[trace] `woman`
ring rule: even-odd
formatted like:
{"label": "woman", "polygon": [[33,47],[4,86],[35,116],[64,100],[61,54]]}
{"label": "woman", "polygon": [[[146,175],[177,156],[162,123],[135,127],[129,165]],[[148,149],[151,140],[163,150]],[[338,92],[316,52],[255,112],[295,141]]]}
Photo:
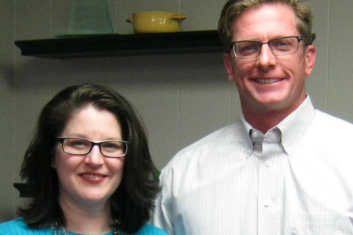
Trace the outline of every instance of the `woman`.
{"label": "woman", "polygon": [[154,199],[159,190],[159,181],[153,174],[154,166],[149,152],[145,130],[139,118],[130,103],[118,94],[101,86],[88,84],[80,86],[70,86],[59,93],[43,108],[38,121],[35,136],[26,152],[21,171],[21,177],[26,180],[34,193],[32,201],[28,207],[19,209],[20,218],[0,225],[0,235],[22,234],[53,235],[102,234],[110,235],[123,234],[150,235],[167,235],[164,231],[146,223],[149,219]]}

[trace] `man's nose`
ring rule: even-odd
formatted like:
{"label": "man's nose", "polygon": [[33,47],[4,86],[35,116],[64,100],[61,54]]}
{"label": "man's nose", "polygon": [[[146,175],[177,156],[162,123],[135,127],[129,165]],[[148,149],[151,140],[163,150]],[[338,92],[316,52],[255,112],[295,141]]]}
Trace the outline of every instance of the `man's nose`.
{"label": "man's nose", "polygon": [[276,57],[273,53],[271,49],[268,44],[263,44],[258,58],[257,65],[266,70],[276,65]]}

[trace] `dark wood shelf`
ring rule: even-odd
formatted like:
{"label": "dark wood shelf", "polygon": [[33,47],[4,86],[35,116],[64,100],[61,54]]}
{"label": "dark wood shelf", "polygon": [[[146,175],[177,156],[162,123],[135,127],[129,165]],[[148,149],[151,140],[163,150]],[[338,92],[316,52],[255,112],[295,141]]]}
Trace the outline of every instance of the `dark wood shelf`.
{"label": "dark wood shelf", "polygon": [[58,59],[78,58],[97,57],[116,56],[139,55],[164,54],[199,53],[222,52],[222,45],[216,30],[208,31],[195,31],[171,33],[136,34],[130,35],[108,34],[103,35],[71,36],[59,37],[51,39],[27,40],[15,41],[15,45],[21,49],[21,55],[28,56]]}

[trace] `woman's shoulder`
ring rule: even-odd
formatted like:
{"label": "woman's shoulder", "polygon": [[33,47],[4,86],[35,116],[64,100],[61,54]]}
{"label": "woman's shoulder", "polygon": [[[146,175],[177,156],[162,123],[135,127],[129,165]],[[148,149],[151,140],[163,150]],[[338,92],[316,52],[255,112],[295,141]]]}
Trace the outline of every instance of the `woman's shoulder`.
{"label": "woman's shoulder", "polygon": [[1,223],[0,226],[0,234],[3,234],[6,230],[7,232],[10,231],[21,230],[25,228],[26,226],[22,218],[18,218],[16,219]]}
{"label": "woman's shoulder", "polygon": [[165,231],[150,224],[147,224],[147,223],[135,234],[138,235],[167,235],[167,233]]}
{"label": "woman's shoulder", "polygon": [[31,228],[24,222],[22,218],[18,218],[13,220],[1,223],[0,226],[0,235],[14,235],[12,234],[21,235],[23,234],[28,235],[33,235],[31,234],[40,235],[47,235],[51,234],[51,229],[49,228],[37,229]]}

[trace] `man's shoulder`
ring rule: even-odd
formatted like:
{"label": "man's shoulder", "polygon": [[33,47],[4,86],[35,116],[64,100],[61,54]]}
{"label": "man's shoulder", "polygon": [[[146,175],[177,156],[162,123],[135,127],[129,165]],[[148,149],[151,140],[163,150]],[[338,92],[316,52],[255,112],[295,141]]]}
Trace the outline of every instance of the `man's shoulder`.
{"label": "man's shoulder", "polygon": [[315,110],[316,112],[316,114],[314,124],[315,125],[321,126],[322,131],[323,130],[328,129],[332,129],[338,131],[342,131],[353,130],[353,124],[347,121],[340,118],[336,117],[331,114],[319,110]]}
{"label": "man's shoulder", "polygon": [[317,110],[313,121],[307,133],[306,137],[306,141],[312,140],[316,142],[321,148],[326,149],[336,148],[345,149],[349,150],[345,147],[351,145],[353,139],[352,135],[353,131],[353,124],[349,123],[349,122],[342,119],[336,117],[330,114]]}
{"label": "man's shoulder", "polygon": [[233,143],[235,144],[240,141],[243,141],[244,137],[243,135],[244,131],[241,129],[245,127],[243,127],[241,122],[237,122],[227,126],[215,131],[186,147],[179,151],[168,164],[169,166],[176,165],[180,164],[180,161],[185,162],[188,158],[193,157],[191,158],[206,156],[205,152],[207,152],[212,149],[213,150],[220,148],[228,143]]}
{"label": "man's shoulder", "polygon": [[211,133],[195,142],[181,150],[178,154],[181,155],[187,152],[195,150],[201,148],[205,146],[209,146],[212,143],[216,143],[223,142],[225,138],[237,138],[240,132],[241,128],[241,127],[240,123],[234,123],[234,124],[226,126]]}

